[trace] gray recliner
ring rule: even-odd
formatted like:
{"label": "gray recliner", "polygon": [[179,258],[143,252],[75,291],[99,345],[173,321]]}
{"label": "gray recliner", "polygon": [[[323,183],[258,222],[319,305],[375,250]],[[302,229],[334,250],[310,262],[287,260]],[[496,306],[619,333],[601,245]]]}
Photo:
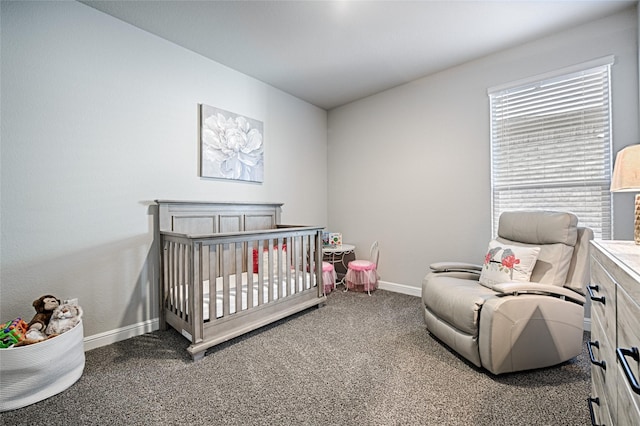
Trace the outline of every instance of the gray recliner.
{"label": "gray recliner", "polygon": [[[552,366],[571,359],[581,353],[582,349],[585,291],[589,281],[589,241],[594,237],[590,228],[577,227],[577,217],[571,213],[542,211],[504,212],[500,217],[498,235],[489,248],[483,265],[445,262],[432,264],[430,273],[425,276],[422,287],[422,304],[425,322],[430,333],[475,365],[497,374]],[[490,274],[507,274],[506,280],[494,279]],[[527,272],[526,255],[530,257],[530,267]]]}

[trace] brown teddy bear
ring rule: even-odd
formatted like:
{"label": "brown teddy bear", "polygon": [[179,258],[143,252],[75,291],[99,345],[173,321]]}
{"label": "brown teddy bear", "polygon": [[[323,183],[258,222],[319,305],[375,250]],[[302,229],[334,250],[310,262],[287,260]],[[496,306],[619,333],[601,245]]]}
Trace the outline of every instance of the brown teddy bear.
{"label": "brown teddy bear", "polygon": [[32,306],[36,309],[36,314],[28,324],[28,329],[25,335],[25,338],[16,344],[15,347],[30,345],[47,339],[51,337],[55,337],[58,334],[47,335],[45,332],[55,309],[61,304],[60,300],[51,295],[44,295],[34,301]]}
{"label": "brown teddy bear", "polygon": [[60,300],[51,295],[44,295],[34,301],[33,306],[37,313],[28,324],[28,330],[36,330],[44,332],[49,322],[54,310],[61,304]]}

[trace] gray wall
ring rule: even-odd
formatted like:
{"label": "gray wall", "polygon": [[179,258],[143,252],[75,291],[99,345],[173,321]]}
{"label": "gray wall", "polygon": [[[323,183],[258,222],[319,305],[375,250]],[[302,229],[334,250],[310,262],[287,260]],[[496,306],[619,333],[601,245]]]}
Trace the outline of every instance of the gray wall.
{"label": "gray wall", "polygon": [[[613,71],[614,151],[638,140],[638,16],[635,10],[608,18],[430,76],[335,110],[328,113],[262,83],[76,2],[1,2],[1,166],[0,311],[3,318],[32,317],[31,301],[48,292],[63,298],[77,297],[85,310],[87,349],[151,329],[157,319],[156,260],[150,204],[153,199],[284,202],[283,222],[328,225],[330,229],[343,232],[345,241],[357,244],[358,254],[364,256],[373,239],[380,240],[382,286],[416,294],[429,262],[452,259],[477,261],[490,237],[489,124],[486,88],[609,54],[617,55]],[[265,123],[265,181],[262,185],[201,179],[197,175],[197,106],[200,102],[257,118]],[[616,239],[632,239],[632,196],[616,195]]]}
{"label": "gray wall", "polygon": [[[343,241],[356,244],[359,257],[366,256],[372,240],[380,242],[380,273],[383,287],[419,295],[419,288],[430,263],[445,260],[456,260],[479,263],[490,238],[490,149],[488,88],[609,55],[615,55],[616,62],[612,69],[613,152],[638,140],[638,50],[637,13],[634,9],[578,27],[432,75],[361,100],[329,112],[329,229],[343,233]],[[615,239],[632,239],[633,207],[631,194],[615,194]]]}
{"label": "gray wall", "polygon": [[[85,314],[85,335],[90,337],[88,348],[149,329],[157,319],[156,261],[150,205],[153,199],[284,202],[284,223],[326,225],[327,112],[80,3],[67,2],[2,2],[1,122],[1,315],[6,320],[20,315],[30,320],[34,313],[31,302],[47,292],[62,298],[78,297]],[[198,103],[211,105],[261,120],[264,124],[265,176],[263,185],[198,178]]]}

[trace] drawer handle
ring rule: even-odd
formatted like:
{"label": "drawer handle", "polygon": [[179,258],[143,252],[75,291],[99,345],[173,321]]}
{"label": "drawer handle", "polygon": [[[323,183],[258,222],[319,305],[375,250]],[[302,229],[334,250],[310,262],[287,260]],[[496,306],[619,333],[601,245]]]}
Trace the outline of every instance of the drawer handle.
{"label": "drawer handle", "polygon": [[606,370],[606,363],[604,360],[600,361],[597,361],[594,356],[592,349],[592,347],[595,347],[599,349],[599,341],[594,341],[596,342],[588,341],[587,345],[589,356],[591,363],[602,368],[602,369]]}
{"label": "drawer handle", "polygon": [[637,379],[634,375],[627,361],[626,357],[628,356],[635,360],[636,362],[640,362],[640,355],[639,351],[637,347],[632,347],[631,349],[621,348],[616,348],[617,357],[619,361],[623,368],[626,377],[631,387],[636,394],[640,394],[640,385]]}
{"label": "drawer handle", "polygon": [[600,402],[598,397],[595,398],[591,397],[587,399],[589,411],[592,426],[605,426],[596,424],[595,417],[595,415],[593,405],[594,403],[599,406]]}
{"label": "drawer handle", "polygon": [[593,301],[600,302],[605,305],[605,296],[601,296],[599,297],[594,295],[594,291],[599,291],[599,285],[588,285],[587,288],[589,295],[590,299]]}

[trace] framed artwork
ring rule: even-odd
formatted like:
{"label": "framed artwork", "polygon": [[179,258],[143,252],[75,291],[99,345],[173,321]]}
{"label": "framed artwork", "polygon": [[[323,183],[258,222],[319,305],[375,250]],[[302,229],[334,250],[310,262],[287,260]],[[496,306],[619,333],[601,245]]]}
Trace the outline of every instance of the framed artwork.
{"label": "framed artwork", "polygon": [[202,104],[200,104],[200,173],[201,177],[226,179],[257,182],[263,182],[264,168],[263,122],[218,108]]}

